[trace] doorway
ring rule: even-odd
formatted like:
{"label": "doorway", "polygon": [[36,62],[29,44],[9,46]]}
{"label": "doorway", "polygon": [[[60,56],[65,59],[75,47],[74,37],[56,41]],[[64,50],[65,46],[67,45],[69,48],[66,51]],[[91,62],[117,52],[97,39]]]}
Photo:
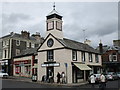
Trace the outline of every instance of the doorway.
{"label": "doorway", "polygon": [[46,72],[48,82],[54,82],[54,67],[47,67],[47,74]]}

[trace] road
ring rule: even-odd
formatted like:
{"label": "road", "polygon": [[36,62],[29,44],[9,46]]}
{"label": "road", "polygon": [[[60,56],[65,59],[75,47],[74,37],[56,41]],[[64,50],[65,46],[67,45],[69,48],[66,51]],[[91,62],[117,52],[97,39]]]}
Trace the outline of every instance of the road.
{"label": "road", "polygon": [[[84,90],[92,88],[91,87],[91,86],[92,85],[88,84],[77,86],[70,86],[62,85],[48,84],[43,84],[31,82],[18,81],[14,80],[9,80],[5,79],[7,80],[2,80],[2,88],[76,88],[80,90]],[[120,80],[116,80],[114,81],[108,81],[106,86],[108,87],[106,88],[109,88],[109,90],[117,90],[115,89],[110,89],[111,88],[120,88]],[[99,88],[99,84],[97,84],[96,83],[95,88]],[[92,90],[94,90],[93,88]]]}

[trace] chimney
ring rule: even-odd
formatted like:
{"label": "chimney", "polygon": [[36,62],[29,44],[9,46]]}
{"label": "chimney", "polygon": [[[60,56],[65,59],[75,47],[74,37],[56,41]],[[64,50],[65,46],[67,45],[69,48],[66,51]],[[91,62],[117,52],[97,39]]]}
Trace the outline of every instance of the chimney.
{"label": "chimney", "polygon": [[103,46],[101,41],[100,39],[99,47],[99,51],[102,55],[103,51]]}
{"label": "chimney", "polygon": [[27,38],[31,37],[30,36],[30,33],[26,31],[21,31],[21,33],[22,37]]}
{"label": "chimney", "polygon": [[41,38],[41,36],[39,32],[36,32],[36,34],[32,34],[33,38],[34,36],[36,40],[40,40]]}

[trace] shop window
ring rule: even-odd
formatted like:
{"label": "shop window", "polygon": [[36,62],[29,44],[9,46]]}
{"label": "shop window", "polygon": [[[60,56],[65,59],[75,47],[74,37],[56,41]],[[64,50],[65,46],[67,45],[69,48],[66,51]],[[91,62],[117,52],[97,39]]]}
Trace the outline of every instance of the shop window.
{"label": "shop window", "polygon": [[53,50],[49,50],[48,52],[47,50],[47,61],[53,61],[54,59],[54,54]]}
{"label": "shop window", "polygon": [[38,63],[38,59],[35,59],[34,62],[34,64],[37,64]]}
{"label": "shop window", "polygon": [[84,77],[83,71],[79,70],[77,72],[77,78],[79,79],[83,79],[84,78],[83,75]]}
{"label": "shop window", "polygon": [[85,62],[85,52],[80,53],[82,54],[82,62]]}
{"label": "shop window", "polygon": [[15,71],[16,74],[19,74],[20,72],[20,67],[16,66]]}
{"label": "shop window", "polygon": [[72,53],[72,57],[73,61],[77,61],[77,51],[73,50]]}

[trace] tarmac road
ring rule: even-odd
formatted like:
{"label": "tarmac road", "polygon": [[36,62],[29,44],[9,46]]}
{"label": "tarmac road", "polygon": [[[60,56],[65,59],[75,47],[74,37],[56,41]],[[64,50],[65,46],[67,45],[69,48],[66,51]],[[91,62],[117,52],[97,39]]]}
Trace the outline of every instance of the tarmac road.
{"label": "tarmac road", "polygon": [[[12,80],[4,79],[6,80],[2,80],[2,86],[3,90],[5,89],[3,88],[69,88],[69,89],[70,90],[70,88],[76,88],[74,89],[81,90],[95,90],[97,90],[92,88],[92,89],[91,88],[91,85],[89,84],[75,86],[59,85],[53,84],[47,84],[41,83],[43,84],[39,83],[33,82],[28,82],[20,81]],[[110,89],[107,90],[120,90],[119,87],[120,89],[120,80],[116,80],[114,81],[108,81],[106,87]],[[97,84],[96,83],[95,88],[98,88],[99,90],[99,84]]]}

